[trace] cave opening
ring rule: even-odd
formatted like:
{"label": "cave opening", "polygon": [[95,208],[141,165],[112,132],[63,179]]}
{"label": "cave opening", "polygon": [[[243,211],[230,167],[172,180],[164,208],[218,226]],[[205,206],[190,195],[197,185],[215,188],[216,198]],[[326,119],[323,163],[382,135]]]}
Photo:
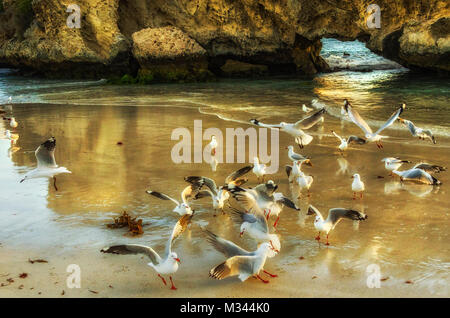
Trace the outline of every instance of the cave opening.
{"label": "cave opening", "polygon": [[368,72],[376,70],[399,69],[403,67],[394,61],[385,58],[373,52],[365,46],[365,43],[358,40],[352,41],[342,41],[332,38],[325,38],[321,40],[322,44],[321,55],[329,65],[331,71],[341,71],[345,70],[350,71]]}

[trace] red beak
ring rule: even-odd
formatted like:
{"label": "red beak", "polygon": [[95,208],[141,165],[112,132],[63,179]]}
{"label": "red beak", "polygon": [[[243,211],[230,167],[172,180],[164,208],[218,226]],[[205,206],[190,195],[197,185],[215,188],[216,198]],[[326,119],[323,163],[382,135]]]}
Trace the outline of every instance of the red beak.
{"label": "red beak", "polygon": [[244,233],[245,232],[240,232],[240,237],[242,237]]}
{"label": "red beak", "polygon": [[180,259],[178,258],[174,258],[177,262],[181,263]]}

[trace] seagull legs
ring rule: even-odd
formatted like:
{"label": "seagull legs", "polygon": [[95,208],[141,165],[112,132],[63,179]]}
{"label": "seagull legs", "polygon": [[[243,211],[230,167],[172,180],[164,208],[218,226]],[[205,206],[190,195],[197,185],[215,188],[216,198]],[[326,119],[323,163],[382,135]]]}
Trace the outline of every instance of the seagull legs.
{"label": "seagull legs", "polygon": [[273,278],[278,277],[278,275],[272,274],[268,272],[265,270],[263,270],[263,272]]}
{"label": "seagull legs", "polygon": [[56,191],[58,191],[58,189],[56,185],[56,177],[53,177],[53,182],[54,180],[53,184]]}
{"label": "seagull legs", "polygon": [[320,241],[320,230],[318,233],[318,236],[314,238],[316,239],[314,240]]}
{"label": "seagull legs", "polygon": [[171,290],[177,290],[177,289],[174,284],[172,278],[172,276],[168,277],[170,278],[170,280],[172,287],[171,285]]}
{"label": "seagull legs", "polygon": [[165,286],[166,284],[167,286],[166,280],[159,274],[158,273],[158,277],[161,278],[161,279]]}
{"label": "seagull legs", "polygon": [[364,198],[363,197],[363,192],[360,192],[360,199]]}
{"label": "seagull legs", "polygon": [[280,216],[278,216],[276,220],[276,222],[275,220],[273,227],[274,225],[274,229],[276,227],[278,222],[280,218]]}
{"label": "seagull legs", "polygon": [[265,280],[258,275],[255,276],[264,283],[266,284],[270,282],[267,280]]}
{"label": "seagull legs", "polygon": [[[269,220],[270,215],[271,211],[269,208],[267,215],[266,216],[266,220]],[[266,210],[264,210],[264,213],[266,213]]]}
{"label": "seagull legs", "polygon": [[353,192],[353,200],[356,200],[356,192]]}
{"label": "seagull legs", "polygon": [[326,244],[325,245],[329,246],[330,245],[328,240],[329,234],[327,234],[326,239]]}

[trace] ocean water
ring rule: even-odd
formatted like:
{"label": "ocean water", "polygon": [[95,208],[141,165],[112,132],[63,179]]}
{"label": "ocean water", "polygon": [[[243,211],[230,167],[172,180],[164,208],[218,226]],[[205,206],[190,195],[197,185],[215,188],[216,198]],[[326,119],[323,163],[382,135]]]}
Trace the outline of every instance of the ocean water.
{"label": "ocean water", "polygon": [[[288,185],[283,166],[289,163],[284,147],[294,142],[290,136],[280,132],[279,149],[279,171],[269,177],[280,185],[280,191],[295,200],[301,208],[301,212],[284,209],[276,232],[281,236],[282,252],[270,262],[288,273],[299,254],[306,257],[308,266],[330,279],[338,279],[348,268],[363,275],[370,264],[378,264],[384,273],[399,281],[409,279],[416,281],[414,288],[426,295],[448,296],[449,244],[449,220],[448,171],[437,176],[444,184],[438,187],[402,183],[388,176],[380,159],[397,155],[415,162],[424,161],[447,166],[450,150],[449,78],[428,74],[417,74],[372,54],[359,42],[345,43],[326,39],[323,50],[324,58],[339,71],[308,78],[282,78],[251,80],[223,80],[211,83],[161,84],[147,86],[129,85],[119,86],[107,85],[105,80],[85,81],[53,80],[17,77],[11,70],[0,70],[0,103],[6,103],[9,96],[13,99],[11,114],[20,124],[14,131],[19,137],[14,144],[4,137],[4,131],[11,128],[6,120],[0,120],[0,240],[3,249],[21,247],[46,250],[61,254],[70,249],[96,250],[106,245],[121,242],[145,243],[158,247],[164,246],[170,228],[177,219],[171,203],[148,197],[146,189],[161,191],[178,198],[185,185],[183,177],[189,175],[206,175],[218,182],[245,163],[220,163],[215,172],[207,162],[174,164],[170,152],[176,142],[171,137],[174,129],[185,128],[193,133],[194,120],[201,120],[204,129],[250,128],[249,119],[256,118],[267,123],[292,122],[305,116],[301,109],[302,103],[314,108],[327,107],[325,123],[310,130],[315,140],[300,153],[311,156],[314,166],[304,169],[315,177],[310,196],[300,195]],[[330,134],[331,129],[344,136],[351,134],[361,135],[359,127],[339,117],[344,98],[348,99],[373,128],[378,128],[404,101],[407,107],[402,117],[432,130],[438,140],[436,145],[415,139],[397,122],[382,133],[388,136],[381,151],[373,144],[353,147],[343,156],[337,153],[337,139]],[[342,221],[331,234],[331,248],[318,247],[312,218],[306,216],[308,204],[313,204],[325,214],[332,207],[351,207],[369,214],[368,220],[358,224]],[[56,159],[57,163],[70,169],[73,174],[57,176],[58,192],[47,178],[18,182],[24,174],[35,167],[34,149],[51,135],[57,138]],[[255,247],[251,240],[238,238],[239,226],[228,215],[213,217],[209,200],[199,200],[193,204],[197,212],[194,223],[203,226],[250,249]],[[144,235],[136,238],[125,236],[124,230],[109,230],[104,225],[124,210],[144,220]],[[180,243],[177,248],[187,263],[211,251],[202,238],[198,226],[190,229],[188,243]],[[364,199],[353,201],[350,186],[352,173],[361,173],[367,188]],[[248,186],[256,186],[256,178],[250,173]],[[199,269],[207,272],[213,264],[199,264]],[[343,58],[343,52],[348,52],[351,56]],[[177,280],[190,280],[187,276]]]}

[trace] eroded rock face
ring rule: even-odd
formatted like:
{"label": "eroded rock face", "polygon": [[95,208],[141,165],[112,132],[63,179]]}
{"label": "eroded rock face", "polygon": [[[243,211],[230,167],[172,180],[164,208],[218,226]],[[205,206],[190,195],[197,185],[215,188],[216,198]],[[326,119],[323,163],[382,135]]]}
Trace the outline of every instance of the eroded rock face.
{"label": "eroded rock face", "polygon": [[449,22],[450,13],[449,2],[444,0],[377,0],[376,4],[381,8],[381,27],[370,29],[366,23],[368,17],[367,8],[373,1],[353,0],[250,0],[241,1],[221,0],[78,0],[82,16],[80,29],[71,29],[66,26],[68,0],[33,0],[31,18],[27,20],[27,12],[17,7],[14,0],[3,0],[4,12],[0,12],[0,62],[21,67],[28,67],[45,73],[78,76],[98,76],[106,74],[144,73],[158,65],[161,72],[172,63],[179,65],[187,72],[194,70],[196,60],[201,70],[207,68],[218,74],[228,60],[250,64],[266,66],[269,73],[284,72],[310,74],[328,70],[327,65],[320,55],[320,38],[332,37],[344,40],[361,39],[372,51],[412,68],[424,68],[436,71],[449,71]]}

